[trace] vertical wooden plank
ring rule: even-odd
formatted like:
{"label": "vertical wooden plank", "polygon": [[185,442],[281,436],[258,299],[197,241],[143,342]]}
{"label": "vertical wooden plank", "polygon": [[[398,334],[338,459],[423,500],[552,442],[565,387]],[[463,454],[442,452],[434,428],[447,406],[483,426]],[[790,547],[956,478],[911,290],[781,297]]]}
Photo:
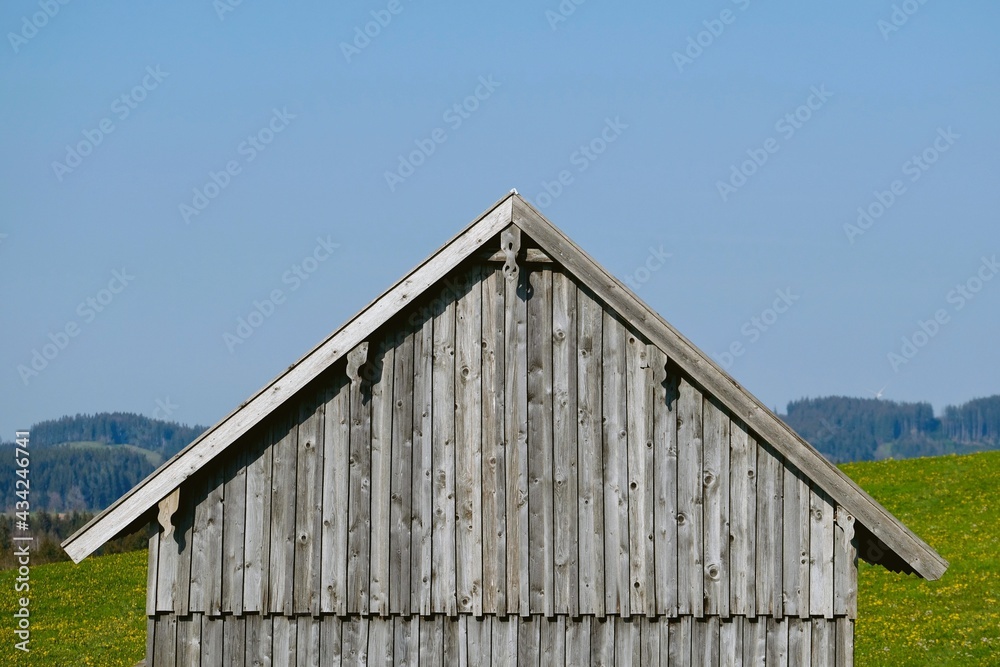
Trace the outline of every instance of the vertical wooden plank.
{"label": "vertical wooden plank", "polygon": [[271,661],[272,667],[294,667],[297,661],[296,649],[297,649],[295,617],[279,616],[272,617],[272,646]]}
{"label": "vertical wooden plank", "polygon": [[197,504],[203,499],[203,479],[195,475],[186,485],[181,487],[179,506],[173,518],[174,529],[170,540],[161,540],[161,548],[164,543],[172,544],[177,553],[174,561],[177,565],[176,572],[172,578],[172,592],[168,598],[173,600],[173,611],[179,616],[187,616],[190,610],[190,593],[192,582],[191,565],[194,548],[194,528]]}
{"label": "vertical wooden plank", "polygon": [[527,306],[528,472],[529,544],[529,598],[532,612],[550,615],[554,612],[554,540],[553,507],[552,378],[552,327],[551,270],[542,270],[531,275],[532,293]]}
{"label": "vertical wooden plank", "polygon": [[148,540],[147,563],[146,611],[146,615],[151,617],[155,615],[157,610],[157,594],[159,585],[158,572],[158,566],[160,546],[159,542],[162,529],[156,521],[151,522],[150,536]]}
{"label": "vertical wooden plank", "polygon": [[146,647],[145,654],[146,667],[155,667],[154,663],[155,651],[155,635],[157,622],[155,616],[150,615],[147,619]]}
{"label": "vertical wooden plank", "polygon": [[208,615],[201,615],[201,646],[200,665],[207,667],[216,665],[229,664],[224,662],[224,616],[213,617]]}
{"label": "vertical wooden plank", "polygon": [[348,516],[345,510],[349,505],[350,453],[350,386],[343,367],[339,366],[326,393],[323,430],[323,475],[320,608],[323,613],[333,613],[345,615],[347,611],[346,565],[348,560]]}
{"label": "vertical wooden plank", "polygon": [[394,359],[393,388],[391,496],[390,525],[389,611],[394,614],[409,615],[411,607],[411,537],[413,454],[413,331],[408,331],[403,337],[395,351]]}
{"label": "vertical wooden plank", "polygon": [[[519,618],[513,615],[504,617],[494,617],[493,621],[492,644],[493,664],[499,666],[517,665],[517,641]],[[420,665],[423,667],[423,660]]]}
{"label": "vertical wooden plank", "polygon": [[765,667],[767,651],[767,634],[766,630],[768,617],[759,616],[754,620],[748,619],[744,621],[744,667]]}
{"label": "vertical wooden plank", "polygon": [[836,626],[836,663],[837,667],[853,667],[854,663],[854,631],[855,625],[853,620],[845,617],[839,617],[835,620]]}
{"label": "vertical wooden plank", "polygon": [[604,478],[605,571],[605,600],[607,612],[629,617],[630,611],[629,529],[627,421],[625,331],[622,323],[611,311],[605,311],[603,345],[603,401],[604,421],[603,438]]}
{"label": "vertical wooden plank", "polygon": [[272,454],[267,426],[253,432],[252,446],[247,455],[247,505],[244,544],[245,555],[243,605],[244,612],[263,612],[269,608],[267,595],[269,575],[271,511]]}
{"label": "vertical wooden plank", "polygon": [[451,300],[441,306],[434,319],[432,435],[434,482],[434,510],[432,530],[433,547],[432,552],[432,608],[435,613],[455,614],[457,610],[456,581],[455,458],[455,302]]}
{"label": "vertical wooden plank", "polygon": [[456,308],[455,397],[456,504],[458,515],[456,543],[457,553],[457,599],[459,612],[483,615],[483,545],[482,470],[483,460],[482,415],[482,293],[481,274],[478,266],[474,266],[466,276],[466,291],[459,299]]}
{"label": "vertical wooden plank", "polygon": [[392,451],[392,431],[395,340],[383,340],[372,357],[374,363],[371,396],[372,423],[371,428],[371,514],[369,606],[371,613],[386,616],[389,612],[389,578]]}
{"label": "vertical wooden plank", "polygon": [[577,385],[578,406],[579,490],[578,512],[579,522],[579,542],[580,612],[584,614],[605,615],[604,581],[603,446],[602,424],[603,344],[603,310],[590,294],[580,287],[577,292],[578,332]]}
{"label": "vertical wooden plank", "polygon": [[809,613],[809,560],[810,552],[809,545],[810,511],[808,482],[796,468],[786,467],[784,473],[784,514],[783,537],[784,545],[783,598],[785,615],[807,617]]}
{"label": "vertical wooden plank", "polygon": [[393,650],[394,646],[392,625],[394,620],[390,617],[372,617],[369,622],[368,646],[367,651],[367,667],[391,667],[395,664]]}
{"label": "vertical wooden plank", "polygon": [[836,512],[834,531],[835,553],[835,586],[834,613],[838,616],[846,615],[850,618],[856,618],[857,604],[857,573],[856,550],[853,543],[855,518],[843,508],[838,506]]}
{"label": "vertical wooden plank", "polygon": [[615,626],[619,617],[610,615],[600,618],[591,618],[591,664],[595,667],[613,667],[615,663],[614,651],[615,647]]}
{"label": "vertical wooden plank", "polygon": [[810,667],[835,667],[836,663],[836,625],[834,620],[814,619],[812,623],[811,652]]}
{"label": "vertical wooden plank", "polygon": [[297,663],[298,667],[325,667],[328,663],[322,659],[320,648],[321,622],[318,617],[299,616],[296,620],[296,637],[297,645],[296,649]]}
{"label": "vertical wooden plank", "polygon": [[693,648],[693,634],[694,618],[689,615],[683,615],[676,621],[669,624],[668,635],[669,639],[668,652],[668,660],[670,667],[690,667],[694,664],[693,659],[694,655]]}
{"label": "vertical wooden plank", "polygon": [[518,628],[517,639],[517,659],[516,663],[518,667],[540,667],[539,644],[540,637],[539,633],[541,617],[537,615],[521,616]]}
{"label": "vertical wooden plank", "polygon": [[414,335],[414,389],[413,393],[414,411],[413,453],[414,459],[411,489],[413,496],[412,504],[413,514],[411,525],[411,612],[427,615],[431,610],[433,492],[432,475],[433,466],[432,441],[433,319],[427,318]]}
{"label": "vertical wooden plank", "polygon": [[564,614],[550,617],[537,617],[540,623],[539,632],[539,666],[558,665],[565,665],[566,657],[566,628],[567,618]]}
{"label": "vertical wooden plank", "polygon": [[343,665],[353,667],[367,667],[368,650],[369,618],[364,616],[350,616],[344,620],[342,627],[342,652],[341,659]]}
{"label": "vertical wooden plank", "polygon": [[342,633],[343,619],[339,616],[329,614],[321,616],[320,623],[320,648],[322,655],[322,667],[340,667],[342,659]]}
{"label": "vertical wooden plank", "polygon": [[417,666],[419,662],[419,630],[420,616],[395,616],[394,621],[393,650],[394,661],[401,667],[408,666]]}
{"label": "vertical wooden plank", "polygon": [[721,658],[720,651],[720,618],[716,616],[708,616],[703,619],[694,619],[692,638],[692,662],[703,667],[719,667]]}
{"label": "vertical wooden plank", "polygon": [[505,474],[506,462],[504,442],[504,292],[504,280],[500,269],[486,267],[483,286],[482,317],[482,390],[483,494],[482,498],[483,536],[483,612],[489,614],[507,614],[506,564],[507,552],[506,529],[506,486]]}
{"label": "vertical wooden plank", "polygon": [[816,617],[833,618],[834,576],[834,506],[823,491],[811,489],[810,494],[811,525],[810,540],[810,616]]}
{"label": "vertical wooden plank", "polygon": [[638,615],[631,618],[616,617],[615,638],[615,665],[638,666],[641,656],[641,632],[640,619],[645,618]]}
{"label": "vertical wooden plank", "polygon": [[177,618],[175,614],[169,613],[157,617],[154,640],[153,655],[153,667],[173,667],[177,664]]}
{"label": "vertical wooden plank", "polygon": [[[644,667],[660,667],[661,647],[660,643],[661,635],[660,626],[667,623],[667,619],[659,619],[655,616],[645,616],[638,619],[640,630],[640,645],[641,651],[638,655],[638,664]],[[663,654],[667,653],[664,646]]]}
{"label": "vertical wooden plank", "polygon": [[626,331],[626,378],[628,510],[630,606],[632,614],[656,615],[654,566],[653,515],[654,504],[653,457],[653,384],[646,343],[634,331]]}
{"label": "vertical wooden plank", "polygon": [[671,641],[673,632],[672,628],[680,623],[674,618],[660,617],[658,622],[659,628],[659,663],[660,667],[672,667],[676,664],[672,661],[672,646]]}
{"label": "vertical wooden plank", "polygon": [[677,520],[678,550],[679,614],[691,614],[701,618],[704,610],[704,596],[702,510],[703,497],[702,462],[703,449],[702,444],[703,425],[702,418],[703,402],[701,392],[682,377],[679,384],[678,411],[678,512]]}
{"label": "vertical wooden plank", "polygon": [[554,485],[553,494],[554,527],[555,533],[554,552],[555,612],[575,617],[579,615],[578,524],[577,407],[577,356],[576,286],[565,273],[552,272],[552,372]]}
{"label": "vertical wooden plank", "polygon": [[[369,609],[369,590],[371,515],[371,395],[373,371],[369,356],[359,368],[359,377],[351,377],[350,400],[350,434],[348,512],[348,553],[346,583],[348,613],[367,613]],[[354,352],[359,360],[362,356],[360,345]],[[373,354],[375,350],[369,350],[368,354]]]}
{"label": "vertical wooden plank", "polygon": [[572,618],[567,621],[566,634],[566,667],[591,667],[591,623],[596,621],[595,617],[588,615],[584,615],[578,618]]}
{"label": "vertical wooden plank", "polygon": [[654,538],[654,545],[657,613],[662,616],[673,617],[677,616],[678,594],[677,565],[678,561],[677,510],[678,472],[677,417],[679,375],[675,371],[668,375],[667,356],[658,348],[650,344],[648,353],[653,375],[654,405]]}
{"label": "vertical wooden plank", "polygon": [[283,408],[275,424],[272,470],[271,517],[271,550],[269,588],[269,612],[290,615],[293,611],[293,594],[295,527],[296,465],[297,453],[297,429],[289,408]]}
{"label": "vertical wooden plank", "polygon": [[766,623],[767,644],[766,661],[767,667],[798,667],[794,663],[790,665],[788,659],[788,628],[790,617],[779,619],[772,617],[768,617]]}
{"label": "vertical wooden plank", "polygon": [[226,466],[225,478],[223,518],[224,562],[221,573],[222,611],[241,615],[243,611],[244,569],[247,558],[244,550],[247,500],[246,491],[246,460],[247,448],[254,444],[253,440],[245,439],[234,447]]}
{"label": "vertical wooden plank", "polygon": [[443,616],[438,614],[421,619],[419,630],[420,634],[420,650],[419,661],[420,667],[453,667],[443,663]]}
{"label": "vertical wooden plank", "polygon": [[457,666],[461,664],[461,660],[463,653],[467,658],[467,645],[465,641],[466,636],[460,633],[460,616],[450,616],[443,619],[442,663],[446,666]]}
{"label": "vertical wooden plank", "polygon": [[221,466],[203,470],[195,486],[199,493],[195,510],[195,518],[192,533],[191,552],[190,611],[219,615],[221,604],[221,591],[223,540],[223,525],[224,483]]}
{"label": "vertical wooden plank", "polygon": [[246,627],[248,620],[247,616],[226,615],[222,617],[223,627],[223,660],[217,664],[224,664],[230,667],[244,667],[246,658]]}
{"label": "vertical wooden plank", "polygon": [[296,613],[320,614],[322,517],[323,506],[323,469],[321,436],[324,432],[325,405],[313,396],[307,395],[302,398],[298,418],[295,505],[295,531],[293,593],[293,608]]}
{"label": "vertical wooden plank", "polygon": [[245,661],[246,667],[272,667],[272,621],[271,617],[255,614],[247,615],[246,636],[246,657]]}
{"label": "vertical wooden plank", "polygon": [[505,401],[504,406],[506,466],[507,542],[506,576],[507,584],[507,613],[519,613],[523,615],[530,613],[528,581],[529,566],[528,503],[527,398],[527,359],[526,324],[528,277],[523,268],[513,280],[505,279],[505,378],[504,383]]}
{"label": "vertical wooden plank", "polygon": [[730,524],[731,540],[730,563],[730,609],[733,614],[752,617],[756,616],[755,555],[757,488],[757,448],[755,440],[749,434],[746,425],[741,421],[733,419],[730,435]]}
{"label": "vertical wooden plank", "polygon": [[461,615],[461,619],[465,620],[466,626],[463,633],[467,640],[467,663],[472,666],[489,667],[492,661],[491,630],[493,617],[489,615],[478,617],[470,615]]}
{"label": "vertical wooden plank", "polygon": [[703,406],[704,450],[704,563],[705,613],[725,617],[729,615],[730,592],[729,577],[730,568],[729,559],[730,531],[729,520],[730,456],[730,418],[727,410],[713,398],[706,398]]}
{"label": "vertical wooden plank", "polygon": [[177,637],[177,663],[186,667],[196,667],[200,666],[201,646],[201,613],[194,613],[188,616],[178,618],[176,631]]}
{"label": "vertical wooden plank", "polygon": [[[811,620],[789,617],[787,621],[788,625],[788,659],[789,665],[809,665],[811,657]],[[819,622],[823,622],[820,618]]]}
{"label": "vertical wooden plank", "polygon": [[735,615],[727,619],[721,619],[719,627],[719,661],[720,667],[743,667],[743,625],[744,617]]}
{"label": "vertical wooden plank", "polygon": [[758,476],[756,554],[756,598],[758,615],[772,615],[780,618],[783,614],[782,596],[783,552],[783,465],[779,455],[769,446],[762,442],[757,442]]}

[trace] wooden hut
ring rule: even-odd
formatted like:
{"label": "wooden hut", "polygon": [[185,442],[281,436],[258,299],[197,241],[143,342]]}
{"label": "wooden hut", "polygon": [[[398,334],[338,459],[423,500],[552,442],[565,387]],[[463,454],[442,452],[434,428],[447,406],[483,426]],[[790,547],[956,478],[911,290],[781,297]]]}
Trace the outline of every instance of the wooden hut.
{"label": "wooden hut", "polygon": [[857,595],[857,557],[905,573],[937,580],[948,566],[944,560],[515,193],[505,197],[328,338],[65,542],[67,553],[77,562],[122,531],[150,522],[147,662],[152,667],[207,665],[686,665],[851,666]]}

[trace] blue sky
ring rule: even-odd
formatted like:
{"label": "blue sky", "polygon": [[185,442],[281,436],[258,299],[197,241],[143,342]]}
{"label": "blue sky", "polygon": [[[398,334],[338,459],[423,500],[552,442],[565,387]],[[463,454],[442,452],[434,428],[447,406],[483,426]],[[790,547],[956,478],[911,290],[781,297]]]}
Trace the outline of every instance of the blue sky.
{"label": "blue sky", "polygon": [[[0,156],[0,291],[5,317],[0,354],[0,438],[39,420],[80,412],[126,410],[191,423],[214,424],[513,187],[767,404],[782,410],[791,399],[832,394],[863,396],[884,386],[886,399],[931,401],[936,408],[999,392],[997,332],[1000,327],[1000,235],[997,231],[1000,81],[999,5],[986,2],[853,1],[829,5],[720,0],[701,3],[514,2],[435,5],[418,1],[266,4],[247,0],[122,4],[16,0],[0,8]],[[254,312],[256,300],[269,315],[237,344],[237,322]],[[281,291],[273,312],[262,302]]]}

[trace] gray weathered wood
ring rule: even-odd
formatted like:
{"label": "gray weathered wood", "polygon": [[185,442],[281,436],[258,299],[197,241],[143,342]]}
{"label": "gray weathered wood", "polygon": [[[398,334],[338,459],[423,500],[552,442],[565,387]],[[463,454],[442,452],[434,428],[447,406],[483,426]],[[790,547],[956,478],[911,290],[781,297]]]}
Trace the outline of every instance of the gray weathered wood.
{"label": "gray weathered wood", "polygon": [[678,605],[678,589],[677,566],[678,561],[677,514],[678,468],[677,417],[679,375],[675,372],[668,373],[666,355],[656,346],[650,345],[648,349],[649,360],[652,371],[654,396],[654,546],[657,614],[676,618]]}
{"label": "gray weathered wood", "polygon": [[320,619],[320,645],[323,659],[322,663],[323,667],[340,667],[342,656],[342,633],[343,619],[339,616],[331,614],[325,614]]}
{"label": "gray weathered wood", "polygon": [[296,637],[297,645],[296,650],[297,664],[301,667],[326,667],[327,663],[324,659],[320,649],[321,622],[319,617],[298,616],[296,620]]}
{"label": "gray weathered wood", "polygon": [[374,374],[369,363],[360,364],[367,354],[367,343],[351,352],[358,355],[353,363],[349,357],[349,366],[357,368],[360,375],[348,372],[351,381],[350,394],[350,445],[348,515],[348,543],[346,584],[348,613],[367,613],[369,609],[369,582],[371,519],[371,383]]}
{"label": "gray weathered wood", "polygon": [[703,401],[701,392],[682,376],[678,391],[678,425],[677,429],[678,449],[678,512],[677,516],[678,552],[679,613],[683,615],[692,614],[700,618],[704,610],[703,537],[703,472],[702,419]]}
{"label": "gray weathered wood", "polygon": [[788,654],[788,627],[791,617],[786,617],[782,619],[777,619],[769,616],[766,621],[767,644],[766,663],[767,667],[798,667],[794,664],[789,665]]}
{"label": "gray weathered wood", "polygon": [[274,425],[274,441],[272,465],[270,556],[269,597],[269,611],[273,613],[289,614],[293,613],[293,586],[294,564],[297,439],[297,428],[287,408],[282,410]]}
{"label": "gray weathered wood", "polygon": [[805,619],[809,614],[809,559],[810,555],[809,542],[810,519],[809,502],[809,484],[796,469],[786,467],[784,473],[783,534],[783,590],[784,614],[788,616],[799,616]]}
{"label": "gray weathered wood", "polygon": [[483,282],[482,321],[482,393],[483,493],[482,497],[483,527],[483,608],[486,613],[507,614],[506,560],[507,556],[506,529],[506,482],[505,477],[506,461],[504,441],[504,351],[504,300],[505,290],[503,276],[499,269],[486,269]]}
{"label": "gray weathered wood", "polygon": [[507,554],[506,562],[507,606],[508,613],[519,613],[523,615],[530,613],[529,598],[528,488],[527,411],[526,353],[527,275],[522,271],[516,280],[505,279],[505,342],[504,419],[505,423]]}
{"label": "gray weathered wood", "polygon": [[668,627],[669,644],[668,649],[668,660],[670,667],[690,667],[701,662],[694,661],[695,655],[692,649],[694,618],[689,615],[683,615],[675,622],[671,622]]}
{"label": "gray weathered wood", "polygon": [[[788,659],[789,665],[809,665],[811,658],[811,636],[812,620],[789,617],[787,621],[788,625]],[[822,623],[821,618],[815,621]]]}
{"label": "gray weathered wood", "polygon": [[835,507],[821,491],[811,490],[810,495],[811,526],[810,539],[810,596],[809,615],[815,617],[833,618],[834,610],[834,523]]}
{"label": "gray weathered wood", "polygon": [[494,617],[492,631],[492,644],[493,664],[498,666],[511,665],[517,665],[517,648],[519,617],[512,615],[502,617]]}
{"label": "gray weathered wood", "polygon": [[165,614],[157,617],[153,651],[153,667],[174,667],[177,663],[177,616],[173,614]]}
{"label": "gray weathered wood", "polygon": [[641,656],[641,631],[640,620],[645,617],[638,615],[632,618],[625,618],[619,617],[615,619],[615,664],[630,665],[639,665]]}
{"label": "gray weathered wood", "polygon": [[834,614],[838,616],[846,616],[852,619],[856,618],[857,608],[857,574],[856,551],[853,543],[854,535],[854,517],[842,507],[838,506],[836,510],[834,531],[835,569],[834,577],[835,581]]}
{"label": "gray weathered wood", "polygon": [[463,646],[466,646],[465,635],[460,635],[459,630],[459,620],[457,616],[443,618],[442,662],[446,666],[459,665]]}
{"label": "gray weathered wood", "polygon": [[783,617],[782,581],[783,571],[783,465],[779,455],[768,445],[757,442],[757,472],[758,482],[756,548],[756,588],[757,614]]}
{"label": "gray weathered wood", "polygon": [[591,663],[591,623],[596,621],[595,616],[585,615],[567,622],[566,629],[566,667],[588,667]]}
{"label": "gray weathered wood", "polygon": [[193,613],[192,615],[178,618],[176,631],[177,635],[177,665],[199,665],[201,653],[201,613]]}
{"label": "gray weathered wood", "polygon": [[349,504],[350,466],[350,382],[344,375],[337,373],[327,389],[324,412],[322,525],[320,606],[323,613],[347,614],[347,603],[346,566],[348,559],[348,517],[345,511]]}
{"label": "gray weathered wood", "polygon": [[744,617],[735,615],[727,619],[721,619],[719,626],[719,661],[720,667],[743,667],[743,623]]}
{"label": "gray weathered wood", "polygon": [[464,623],[461,634],[466,637],[467,652],[465,658],[466,664],[474,666],[490,667],[492,660],[492,646],[491,633],[494,616],[486,615],[481,618],[466,614],[459,617]]}
{"label": "gray weathered wood", "polygon": [[757,483],[757,445],[746,429],[746,424],[733,418],[730,433],[730,529],[732,539],[730,545],[730,613],[753,617],[757,614],[755,578]]}
{"label": "gray weathered wood", "polygon": [[238,614],[243,614],[244,570],[246,559],[244,550],[247,500],[246,493],[246,449],[254,444],[252,440],[245,439],[240,448],[228,454],[224,477],[223,539],[224,543],[221,589],[222,595],[221,611]]}
{"label": "gray weathered wood", "polygon": [[603,360],[603,309],[584,288],[577,291],[578,332],[577,386],[578,408],[578,448],[579,498],[578,502],[579,542],[580,611],[584,614],[605,615],[604,582],[604,516],[602,408]]}
{"label": "gray weathered wood", "polygon": [[293,596],[293,608],[296,613],[320,614],[322,524],[323,502],[323,444],[325,405],[314,393],[303,398],[300,407],[297,441],[297,462],[295,501],[295,537]]}
{"label": "gray weathered wood", "polygon": [[392,443],[392,428],[395,340],[383,339],[373,357],[373,375],[371,393],[371,512],[369,607],[371,613],[384,616],[389,613],[390,559]]}
{"label": "gray weathered wood", "polygon": [[272,667],[295,667],[297,660],[297,625],[294,617],[280,616],[274,616],[272,620],[272,646],[271,663]]}
{"label": "gray weathered wood", "polygon": [[193,528],[196,516],[195,502],[203,491],[199,487],[201,480],[194,478],[180,494],[179,508],[174,518],[175,527],[169,539],[161,539],[161,560],[164,546],[177,554],[168,556],[169,561],[177,564],[175,572],[170,578],[172,591],[164,599],[173,601],[171,610],[181,616],[188,616],[191,585],[191,567],[193,548]]}
{"label": "gray weathered wood", "polygon": [[527,350],[528,448],[529,602],[532,612],[553,615],[555,599],[554,564],[552,411],[552,280],[551,271],[544,270],[530,274],[531,294],[527,306]]}
{"label": "gray weathered wood", "polygon": [[831,620],[813,619],[812,626],[810,667],[836,667],[836,643],[835,639],[836,629],[835,621]]}
{"label": "gray weathered wood", "polygon": [[245,556],[243,602],[244,612],[263,612],[269,608],[267,595],[269,575],[270,550],[272,453],[268,428],[255,431],[247,457],[247,504],[244,545]]}
{"label": "gray weathered wood", "polygon": [[414,334],[414,390],[413,394],[414,410],[413,452],[412,503],[413,514],[411,526],[411,611],[427,616],[431,611],[433,492],[432,393],[433,361],[433,320],[428,317]]}
{"label": "gray weathered wood", "polygon": [[246,615],[226,615],[221,618],[223,625],[223,655],[221,661],[208,664],[224,664],[230,667],[244,667],[246,656],[246,627],[248,620]]}
{"label": "gray weathered wood", "polygon": [[837,667],[853,667],[854,663],[854,621],[845,617],[839,617],[835,620],[836,626],[836,663]]}
{"label": "gray weathered wood", "polygon": [[540,616],[533,615],[520,618],[517,636],[517,667],[541,667],[539,660],[540,625],[542,620]]}
{"label": "gray weathered wood", "polygon": [[419,665],[419,632],[420,616],[394,616],[393,655],[397,665]]}
{"label": "gray weathered wood", "polygon": [[660,640],[661,636],[660,626],[667,623],[667,619],[661,619],[656,616],[643,616],[636,620],[640,626],[640,643],[639,664],[645,667],[660,667],[662,653],[666,662],[666,646],[661,650]]}
{"label": "gray weathered wood", "polygon": [[411,607],[411,538],[413,455],[413,368],[414,336],[412,331],[406,331],[395,351],[393,392],[391,487],[389,577],[389,611],[394,614],[409,615]]}
{"label": "gray weathered wood", "polygon": [[744,667],[765,667],[767,651],[767,616],[758,616],[755,621],[748,619],[744,621]]}
{"label": "gray weathered wood", "polygon": [[539,661],[540,667],[546,665],[565,665],[566,657],[566,635],[567,615],[557,615],[550,617],[538,617],[541,623],[539,631]]}
{"label": "gray weathered wood", "polygon": [[730,528],[729,524],[730,454],[730,418],[724,407],[713,399],[706,397],[703,408],[704,475],[704,593],[706,614],[728,617],[730,604],[729,563]]}
{"label": "gray weathered wood", "polygon": [[385,616],[383,617],[372,617],[369,622],[367,661],[367,667],[390,667],[395,664],[393,652],[394,645],[393,638],[393,618]]}
{"label": "gray weathered wood", "polygon": [[158,569],[158,565],[160,548],[159,543],[160,539],[161,529],[155,521],[150,523],[150,536],[148,540],[147,563],[146,613],[147,616],[151,617],[155,615],[157,610],[157,594],[159,586]]}
{"label": "gray weathered wood", "polygon": [[343,665],[353,667],[367,667],[369,623],[369,618],[364,616],[350,616],[344,620],[342,627],[342,652],[341,659]]}
{"label": "gray weathered wood", "polygon": [[647,350],[647,342],[627,329],[625,351],[626,358],[627,458],[630,610],[634,614],[656,615],[654,566],[654,465],[653,461],[654,415],[653,394],[654,388]]}
{"label": "gray weathered wood", "polygon": [[607,612],[629,617],[630,611],[629,542],[628,519],[628,473],[625,332],[622,322],[611,311],[604,312],[603,360],[603,402],[604,418],[603,427],[605,562],[605,602]]}
{"label": "gray weathered wood", "polygon": [[591,618],[591,664],[595,667],[613,667],[615,663],[614,659],[615,639],[615,627],[619,616],[609,615],[602,618]]}
{"label": "gray weathered wood", "polygon": [[433,563],[432,584],[432,608],[437,613],[455,614],[457,610],[456,592],[455,477],[455,302],[450,300],[443,304],[434,319],[433,384],[432,428],[434,509],[432,531],[432,559]]}
{"label": "gray weathered wood", "polygon": [[420,650],[419,663],[421,667],[451,667],[443,663],[443,616],[438,614],[422,619],[420,625]]}
{"label": "gray weathered wood", "polygon": [[476,265],[466,275],[466,292],[459,298],[456,307],[455,374],[455,439],[457,534],[456,539],[457,558],[456,563],[457,608],[459,612],[483,615],[483,560],[482,455],[483,449],[482,426],[482,315],[483,299],[480,268]]}
{"label": "gray weathered wood", "polygon": [[577,329],[576,312],[577,292],[575,284],[567,275],[556,271],[552,275],[552,347],[553,453],[554,475],[553,479],[554,571],[555,593],[554,607],[557,613],[579,616],[578,524],[577,405]]}

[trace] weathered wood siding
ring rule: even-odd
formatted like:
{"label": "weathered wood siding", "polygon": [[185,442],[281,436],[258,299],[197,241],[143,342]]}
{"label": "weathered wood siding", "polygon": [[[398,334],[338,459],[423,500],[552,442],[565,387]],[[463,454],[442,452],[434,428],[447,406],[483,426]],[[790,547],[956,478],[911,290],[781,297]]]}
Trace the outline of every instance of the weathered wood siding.
{"label": "weathered wood siding", "polygon": [[[174,532],[151,539],[148,610],[178,656],[194,628],[189,618],[247,620],[247,626],[217,634],[249,648],[267,641],[307,652],[329,639],[352,661],[364,654],[364,638],[408,656],[421,636],[434,636],[446,661],[451,650],[445,629],[462,622],[460,655],[471,656],[488,645],[501,655],[534,655],[543,648],[568,657],[657,653],[641,638],[656,635],[660,646],[716,647],[706,656],[678,652],[699,663],[761,640],[767,652],[809,651],[804,636],[826,637],[840,647],[856,613],[856,573],[853,519],[622,318],[554,264],[527,265],[510,281],[496,262],[463,265],[318,379],[182,486]],[[170,653],[154,639],[152,653]]]}

